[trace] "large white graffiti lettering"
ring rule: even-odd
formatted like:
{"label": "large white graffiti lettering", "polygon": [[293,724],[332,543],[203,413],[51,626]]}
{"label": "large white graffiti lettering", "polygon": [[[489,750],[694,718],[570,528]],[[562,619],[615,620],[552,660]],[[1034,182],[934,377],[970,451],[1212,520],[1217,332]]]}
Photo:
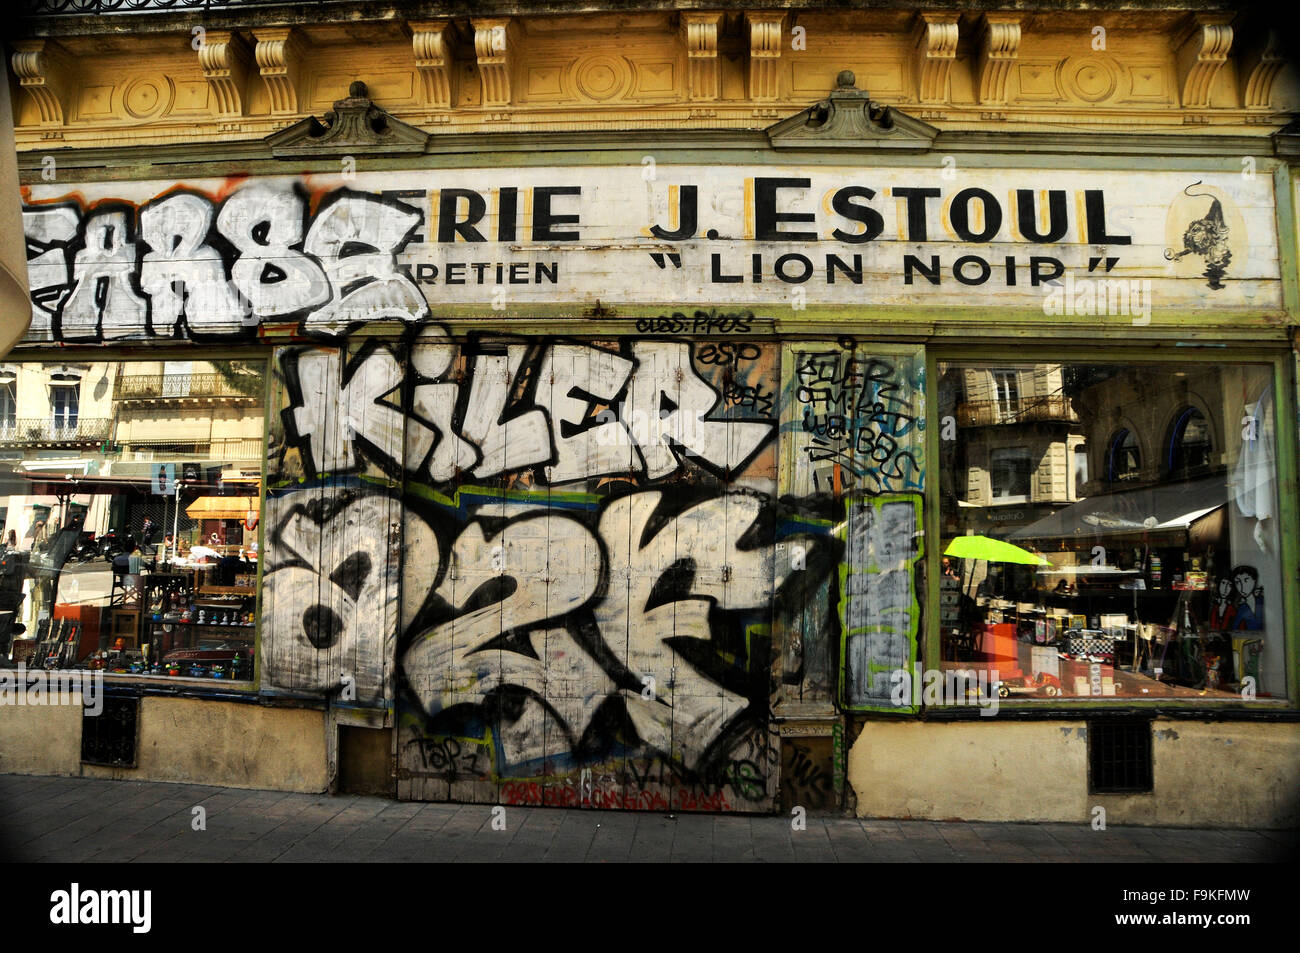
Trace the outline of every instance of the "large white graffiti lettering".
{"label": "large white graffiti lettering", "polygon": [[[355,441],[359,438],[368,442],[378,456],[387,459],[399,458],[408,422],[399,408],[382,401],[401,386],[404,372],[391,352],[385,347],[367,348],[364,356],[342,368],[336,354],[314,349],[301,353],[295,365],[296,382],[301,394],[301,404],[291,411],[294,431],[302,435],[311,460],[319,472],[346,472],[356,467]],[[412,430],[423,429],[419,421],[411,421]]]}
{"label": "large white graffiti lettering", "polygon": [[28,338],[39,341],[48,340],[52,333],[52,319],[70,286],[71,274],[67,252],[77,233],[80,217],[76,207],[64,204],[23,209],[23,225],[26,241],[30,296],[34,307]]}
{"label": "large white graffiti lettering", "polygon": [[264,570],[263,609],[265,619],[262,655],[269,685],[295,691],[335,691],[359,701],[378,701],[391,695],[391,668],[397,629],[398,591],[401,539],[394,502],[386,497],[362,494],[352,487],[336,487],[302,495],[275,496],[268,499],[268,561]]}
{"label": "large white graffiti lettering", "polygon": [[653,520],[662,495],[654,492],[616,499],[601,516],[600,533],[607,546],[611,595],[595,609],[600,630],[626,637],[628,666],[643,679],[649,676],[659,688],[647,698],[639,683],[635,692],[624,692],[630,717],[641,738],[692,767],[727,721],[747,705],[745,698],[714,683],[689,665],[676,668],[666,640],[707,640],[710,636],[709,614],[712,609],[737,610],[764,607],[789,574],[789,567],[774,567],[772,547],[743,548],[738,544],[758,518],[763,503],[754,496],[734,492],[697,504],[663,521]]}
{"label": "large white graffiti lettering", "polygon": [[[651,480],[672,476],[687,458],[718,474],[739,472],[775,433],[774,420],[713,418],[724,398],[692,366],[690,344],[668,341],[636,341],[627,355],[585,345],[556,344],[546,347],[526,371],[524,362],[532,347],[514,343],[485,343],[476,347],[467,385],[445,380],[454,359],[454,347],[427,329],[411,349],[410,373],[389,346],[366,343],[351,358],[334,349],[306,348],[288,353],[283,362],[292,404],[286,413],[289,435],[309,459],[306,474],[350,472],[360,465],[359,451],[390,474],[406,468],[441,482],[468,470],[476,480],[542,464],[546,482],[559,484],[612,474],[642,473]],[[531,390],[533,407],[520,398],[520,390]]]}
{"label": "large white graffiti lettering", "polygon": [[[908,419],[920,402],[910,386],[920,365],[901,353],[876,360],[827,344],[785,367],[773,343],[701,344],[653,338],[586,342],[490,335],[454,339],[427,324],[395,338],[281,348],[277,364],[284,382],[270,472],[267,668],[274,689],[343,695],[350,683],[363,701],[395,705],[401,796],[510,803],[547,803],[655,809],[761,809],[774,800],[781,745],[771,716],[781,696],[811,677],[827,680],[840,705],[866,709],[880,704],[880,672],[910,667],[916,658],[920,620],[915,578],[921,547],[919,495],[882,490],[897,459],[917,461],[906,482],[921,480],[920,430]],[[846,459],[863,465],[820,483],[841,425],[816,420],[839,406],[855,434]],[[807,483],[779,485],[774,453],[778,409],[785,415],[783,441]],[[779,640],[800,640],[790,673],[773,662]],[[365,655],[381,641],[390,645],[387,667],[376,671]],[[888,460],[868,461],[871,446],[893,447]]]}
{"label": "large white graffiti lettering", "polygon": [[119,207],[97,209],[87,218],[82,229],[82,246],[74,256],[74,284],[58,316],[62,337],[67,340],[120,337],[147,324],[148,304],[135,288],[137,248],[129,230],[132,217],[129,211]]}
{"label": "large white graffiti lettering", "polygon": [[391,198],[343,189],[326,196],[308,222],[306,196],[295,188],[256,183],[234,191],[218,208],[209,197],[193,192],[171,193],[137,209],[125,203],[104,203],[83,215],[69,203],[24,207],[32,301],[43,314],[28,337],[81,342],[152,336],[238,336],[264,321],[301,319],[305,332],[332,335],[346,333],[360,323],[388,319],[419,323],[429,318],[427,304],[412,280],[397,267],[397,256],[423,222],[421,212]]}
{"label": "large white graffiti lettering", "polygon": [[[141,238],[150,249],[143,257],[140,269],[140,284],[150,299],[150,323],[157,333],[179,332],[178,323],[183,319],[190,330],[197,333],[227,333],[255,320],[226,278],[222,260],[217,250],[207,243],[214,215],[211,203],[195,194],[176,194],[140,210]],[[119,324],[115,317],[109,324]]]}
{"label": "large white graffiti lettering", "polygon": [[[417,633],[400,660],[404,676],[430,716],[463,704],[480,705],[487,695],[507,685],[527,689],[558,716],[569,746],[577,746],[604,697],[620,697],[641,741],[689,767],[695,767],[722,731],[750,702],[690,661],[712,652],[710,613],[764,608],[789,571],[774,572],[771,546],[743,547],[766,502],[750,493],[729,492],[666,515],[661,492],[648,491],[614,499],[602,509],[595,534],[576,518],[531,504],[493,534],[483,528],[491,509],[463,529],[445,554],[446,570],[435,593],[451,616]],[[600,642],[583,648],[571,633],[575,613],[589,606]],[[516,757],[536,756],[543,750],[544,734],[532,733],[528,748],[517,746]]]}

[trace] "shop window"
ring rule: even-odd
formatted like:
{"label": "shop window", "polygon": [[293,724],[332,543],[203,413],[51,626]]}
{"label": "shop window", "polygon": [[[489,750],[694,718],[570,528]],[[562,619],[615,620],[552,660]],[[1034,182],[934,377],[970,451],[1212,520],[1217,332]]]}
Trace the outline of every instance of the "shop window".
{"label": "shop window", "polygon": [[1003,448],[993,450],[990,455],[990,483],[992,496],[995,501],[1009,502],[1024,501],[1029,497],[1033,470],[1030,452],[1022,448]]}
{"label": "shop window", "polygon": [[1107,463],[1107,477],[1110,483],[1135,479],[1139,474],[1141,467],[1141,455],[1135,434],[1127,429],[1121,429],[1110,439]]}
{"label": "shop window", "polygon": [[1186,407],[1179,412],[1171,428],[1168,443],[1167,465],[1169,474],[1175,476],[1186,476],[1196,471],[1202,471],[1208,468],[1211,462],[1212,447],[1208,423],[1201,411],[1194,407]]}
{"label": "shop window", "polygon": [[[219,679],[251,687],[257,626],[254,614],[264,434],[261,388],[209,388],[202,399],[174,401],[160,417],[157,404],[164,391],[152,362],[90,363],[75,375],[64,365],[12,364],[13,390],[49,388],[51,422],[29,421],[0,434],[1,478],[11,494],[0,498],[4,546],[0,584],[0,665],[27,664],[73,669],[100,669],[128,679]],[[260,379],[265,363],[252,361],[186,362],[190,380]],[[81,375],[97,384],[82,390]]]}
{"label": "shop window", "polygon": [[[1064,394],[1078,413],[1043,435],[1046,446],[985,448],[989,430],[972,422],[960,426],[939,460],[940,555],[961,555],[941,596],[940,665],[983,674],[1007,702],[1062,698],[1105,706],[1144,701],[1196,704],[1208,700],[1273,703],[1288,698],[1288,674],[1277,500],[1279,481],[1275,414],[1266,396],[1273,392],[1274,365],[1265,363],[1205,363],[1179,364],[1061,364]],[[1122,732],[1095,752],[1102,787],[1136,791],[1143,783],[1143,746]],[[1071,461],[1076,498],[1054,492],[1028,501],[1038,483],[1037,460]],[[1009,373],[1007,368],[939,361],[935,406],[950,406],[952,379]],[[1167,427],[1168,457],[1143,470],[1135,427],[1155,433]],[[982,485],[986,466],[990,493],[962,501],[955,488]],[[1087,447],[1098,447],[1102,478],[1089,473]],[[1210,434],[1226,434],[1224,447],[1213,447]],[[1185,402],[1189,388],[1200,396],[1194,409]],[[1053,472],[1051,480],[1066,484],[1070,474]]]}

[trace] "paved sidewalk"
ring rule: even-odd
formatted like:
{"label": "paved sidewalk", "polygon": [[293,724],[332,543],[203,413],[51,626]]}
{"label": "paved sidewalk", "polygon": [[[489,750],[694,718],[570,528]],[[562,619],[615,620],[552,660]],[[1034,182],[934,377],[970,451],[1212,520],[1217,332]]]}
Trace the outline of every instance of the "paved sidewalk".
{"label": "paved sidewalk", "polygon": [[[505,831],[494,829],[492,806],[396,802],[378,797],[291,794],[166,783],[0,775],[0,856],[9,861],[108,862],[426,861],[747,862],[988,862],[1256,862],[1295,859],[1297,833],[1259,830],[1225,831],[1116,827],[1096,832],[1087,825],[898,821],[808,817],[806,830],[793,831],[787,817],[644,814],[522,807],[504,808]],[[205,808],[206,830],[192,830],[195,806]]]}

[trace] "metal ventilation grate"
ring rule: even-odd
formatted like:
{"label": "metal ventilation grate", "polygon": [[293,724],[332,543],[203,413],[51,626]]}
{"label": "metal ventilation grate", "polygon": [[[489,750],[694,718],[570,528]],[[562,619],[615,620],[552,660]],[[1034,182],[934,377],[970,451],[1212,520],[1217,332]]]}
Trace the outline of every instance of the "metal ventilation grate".
{"label": "metal ventilation grate", "polygon": [[140,700],[138,696],[106,696],[103,700],[103,711],[95,716],[83,712],[82,731],[81,761],[85,763],[119,767],[136,767],[137,730]]}
{"label": "metal ventilation grate", "polygon": [[1095,719],[1088,722],[1089,774],[1089,793],[1143,793],[1153,791],[1151,720],[1144,718],[1131,719]]}

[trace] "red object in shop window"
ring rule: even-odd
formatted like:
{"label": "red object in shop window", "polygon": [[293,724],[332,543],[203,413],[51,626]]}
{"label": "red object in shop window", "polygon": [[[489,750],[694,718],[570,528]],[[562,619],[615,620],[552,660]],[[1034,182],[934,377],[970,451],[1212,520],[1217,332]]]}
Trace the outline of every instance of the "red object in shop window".
{"label": "red object in shop window", "polygon": [[989,662],[1004,665],[1007,671],[1019,668],[1016,633],[1016,626],[1011,623],[996,623],[985,625],[981,646],[982,651]]}

